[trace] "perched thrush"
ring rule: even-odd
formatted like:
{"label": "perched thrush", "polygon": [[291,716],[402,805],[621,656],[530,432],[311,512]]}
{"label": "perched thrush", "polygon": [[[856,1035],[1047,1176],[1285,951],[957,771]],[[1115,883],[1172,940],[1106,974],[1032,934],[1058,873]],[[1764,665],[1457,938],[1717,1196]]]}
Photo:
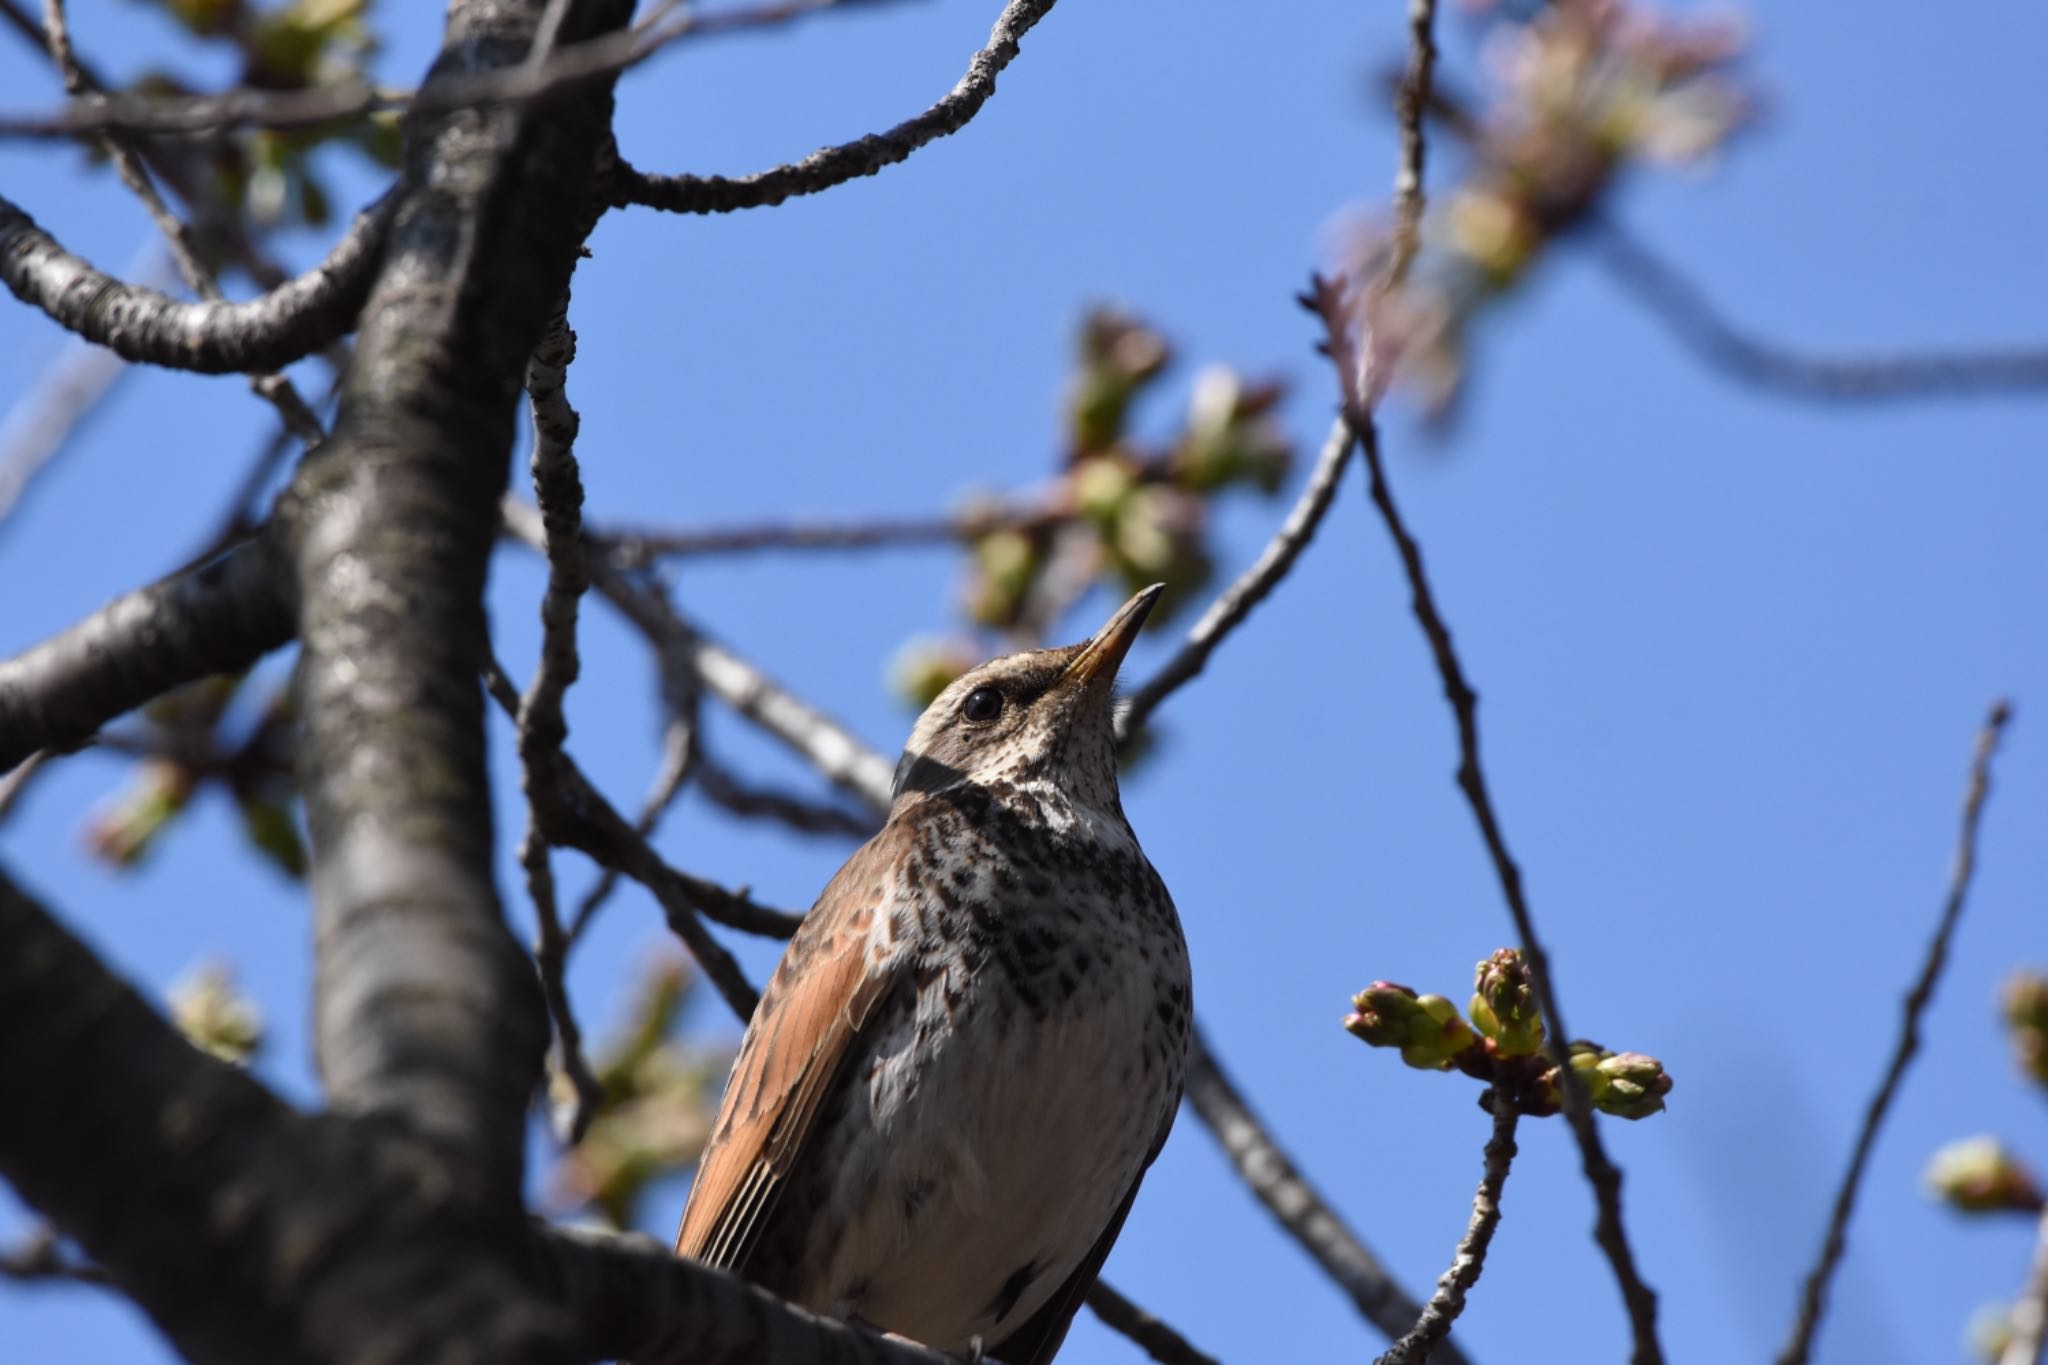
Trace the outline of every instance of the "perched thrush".
{"label": "perched thrush", "polygon": [[1005,1365],[1041,1365],[1053,1357],[1126,1218],[1143,1174],[1164,1142],[1180,1098],[1191,1019],[1190,972],[1177,912],[1120,809],[1112,719],[1114,675],[1161,589],[1140,592],[1085,644],[997,658],[948,686],[918,720],[898,770],[887,824],[837,872],[788,946],[746,1033],[678,1232],[677,1252],[731,1270],[808,1308],[959,1353],[979,1348]]}

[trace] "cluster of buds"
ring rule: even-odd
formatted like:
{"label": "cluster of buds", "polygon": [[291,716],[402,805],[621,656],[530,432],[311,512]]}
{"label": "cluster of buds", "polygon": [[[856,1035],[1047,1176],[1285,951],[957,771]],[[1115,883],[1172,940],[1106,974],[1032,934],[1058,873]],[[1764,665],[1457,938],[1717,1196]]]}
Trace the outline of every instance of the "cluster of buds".
{"label": "cluster of buds", "polygon": [[2036,1082],[2048,1087],[2048,977],[2036,971],[2019,971],[2008,980],[2001,994],[2001,1012],[2011,1035],[2017,1059],[2023,1071]]}
{"label": "cluster of buds", "polygon": [[[1419,254],[1406,278],[1392,289],[1361,291],[1359,324],[1367,341],[1374,376],[1401,378],[1433,414],[1445,410],[1461,383],[1468,330],[1486,305],[1524,280],[1546,246],[1595,212],[1626,169],[1638,163],[1690,164],[1706,158],[1751,117],[1753,100],[1730,71],[1744,44],[1742,31],[1725,21],[1665,19],[1621,0],[1556,0],[1521,19],[1492,4],[1481,7],[1493,24],[1488,36],[1489,103],[1479,115],[1455,114],[1451,127],[1470,143],[1469,169],[1422,225]],[[1347,247],[1344,273],[1361,282],[1379,279],[1394,248],[1392,229],[1383,224],[1361,234]]]}
{"label": "cluster of buds", "polygon": [[2044,1208],[2044,1195],[2032,1172],[1996,1138],[1985,1136],[1950,1143],[1936,1152],[1922,1176],[1927,1192],[1958,1210],[1971,1213],[2010,1212],[2038,1215]]}
{"label": "cluster of buds", "polygon": [[[665,955],[652,962],[624,1028],[595,1062],[594,1073],[603,1092],[601,1105],[581,1140],[560,1156],[550,1175],[549,1202],[559,1209],[590,1209],[615,1228],[633,1227],[641,1197],[652,1182],[682,1169],[697,1159],[709,1135],[720,1082],[730,1061],[730,1053],[690,1046],[676,1037],[676,1027],[696,980],[685,964]],[[551,1080],[551,1095],[559,1107],[574,1105],[573,1087],[558,1069]]]}
{"label": "cluster of buds", "polygon": [[288,876],[303,876],[307,860],[294,812],[296,795],[291,769],[289,693],[282,687],[263,702],[254,722],[240,738],[229,737],[230,708],[241,693],[243,676],[209,678],[161,697],[142,712],[142,726],[111,741],[140,757],[128,788],[105,805],[87,826],[86,844],[94,854],[122,868],[135,866],[152,850],[199,791],[210,783],[220,786],[233,801],[252,846]]}
{"label": "cluster of buds", "polygon": [[1353,1013],[1344,1020],[1345,1029],[1372,1046],[1398,1048],[1405,1063],[1420,1070],[1448,1070],[1482,1053],[1478,1039],[1453,1002],[1441,995],[1420,995],[1409,987],[1386,981],[1376,981],[1352,998]]}
{"label": "cluster of buds", "polygon": [[1377,981],[1352,998],[1353,1012],[1343,1021],[1347,1030],[1372,1046],[1397,1048],[1406,1064],[1424,1070],[1458,1070],[1490,1084],[1481,1101],[1490,1108],[1496,1089],[1510,1096],[1518,1112],[1537,1117],[1558,1113],[1563,1104],[1563,1066],[1570,1066],[1594,1109],[1620,1118],[1641,1119],[1661,1110],[1673,1081],[1657,1059],[1638,1053],[1616,1053],[1584,1039],[1568,1043],[1563,1062],[1544,1051],[1545,1031],[1529,969],[1518,950],[1503,948],[1478,964],[1467,1019],[1446,996],[1422,994],[1397,983]]}
{"label": "cluster of buds", "polygon": [[197,968],[171,987],[169,1000],[172,1022],[191,1043],[221,1060],[237,1065],[246,1065],[260,1049],[264,1038],[263,1017],[253,1001],[236,989],[232,968],[216,961]]}
{"label": "cluster of buds", "polygon": [[[1210,367],[1197,376],[1183,429],[1163,443],[1146,443],[1131,431],[1137,402],[1168,372],[1174,357],[1163,335],[1140,321],[1100,308],[1084,319],[1067,407],[1067,447],[1059,474],[1044,495],[1023,508],[982,503],[961,514],[972,550],[965,605],[972,622],[1024,644],[1042,639],[1064,611],[1097,582],[1107,579],[1126,592],[1163,582],[1167,591],[1150,619],[1156,627],[1205,585],[1214,570],[1208,544],[1208,505],[1213,496],[1238,486],[1276,494],[1293,460],[1293,450],[1276,417],[1282,386],[1248,381],[1225,367]],[[898,669],[900,679],[917,682],[912,699],[944,686],[933,666],[962,651],[925,648]]]}
{"label": "cluster of buds", "polygon": [[[295,0],[263,7],[246,0],[155,0],[159,7],[191,36],[240,65],[242,86],[275,93],[363,85],[378,43],[364,21],[369,0]],[[332,219],[332,204],[312,163],[314,151],[334,141],[350,146],[386,170],[398,168],[401,150],[397,116],[386,112],[335,123],[290,129],[252,129],[215,138],[206,159],[220,200],[246,209],[252,221],[264,227],[293,224],[318,227]],[[174,73],[153,69],[134,82],[133,94],[186,97],[197,91]]]}
{"label": "cluster of buds", "polygon": [[[1567,1044],[1567,1064],[1584,1089],[1590,1104],[1596,1111],[1627,1119],[1641,1119],[1663,1110],[1672,1082],[1658,1059],[1636,1052],[1615,1053],[1583,1038]],[[1517,1098],[1524,1112],[1541,1115],[1559,1112],[1563,1106],[1563,1079],[1557,1064],[1548,1064],[1537,1076],[1532,1086]]]}

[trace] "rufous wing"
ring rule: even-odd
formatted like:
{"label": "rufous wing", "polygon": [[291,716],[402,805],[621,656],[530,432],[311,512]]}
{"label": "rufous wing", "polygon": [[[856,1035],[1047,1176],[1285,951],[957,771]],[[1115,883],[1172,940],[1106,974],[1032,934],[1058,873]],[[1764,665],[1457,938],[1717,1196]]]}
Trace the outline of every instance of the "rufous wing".
{"label": "rufous wing", "polygon": [[889,914],[895,861],[880,838],[860,848],[835,876],[792,939],[750,1023],[685,1208],[676,1243],[677,1254],[740,1273],[789,1180],[808,1150],[823,1103],[839,1082],[877,1008],[897,984],[883,964],[870,961],[869,942],[874,916]]}

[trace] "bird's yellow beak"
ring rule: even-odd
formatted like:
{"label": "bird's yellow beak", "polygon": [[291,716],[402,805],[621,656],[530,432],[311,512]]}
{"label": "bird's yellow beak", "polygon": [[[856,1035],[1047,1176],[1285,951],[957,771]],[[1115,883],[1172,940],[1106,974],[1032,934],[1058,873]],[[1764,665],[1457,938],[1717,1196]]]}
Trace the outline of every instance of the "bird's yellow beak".
{"label": "bird's yellow beak", "polygon": [[1091,639],[1068,666],[1065,676],[1078,685],[1086,685],[1100,679],[1105,682],[1114,678],[1123,660],[1164,588],[1164,584],[1154,584],[1140,591],[1127,601]]}

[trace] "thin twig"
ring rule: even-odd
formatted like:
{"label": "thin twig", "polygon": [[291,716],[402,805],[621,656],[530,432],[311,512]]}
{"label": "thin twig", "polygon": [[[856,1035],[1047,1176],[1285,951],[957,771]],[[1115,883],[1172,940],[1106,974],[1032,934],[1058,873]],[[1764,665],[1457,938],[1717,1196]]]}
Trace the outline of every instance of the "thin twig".
{"label": "thin twig", "polygon": [[1140,1347],[1150,1359],[1166,1365],[1217,1365],[1216,1359],[1198,1349],[1170,1325],[1125,1297],[1106,1281],[1098,1279],[1090,1289],[1086,1298],[1087,1305],[1099,1320]]}
{"label": "thin twig", "polygon": [[[1456,780],[1479,827],[1533,978],[1553,1051],[1572,1036],[1564,1022],[1546,951],[1538,938],[1517,865],[1507,847],[1480,758],[1476,693],[1468,682],[1425,571],[1420,549],[1400,515],[1385,473],[1374,422],[1368,412],[1352,410],[1349,417],[1359,435],[1370,478],[1370,495],[1394,542],[1410,587],[1412,610],[1430,646],[1457,727],[1460,757]],[[1659,1365],[1663,1358],[1656,1332],[1656,1295],[1638,1271],[1621,1213],[1621,1173],[1607,1156],[1580,1079],[1569,1066],[1560,1066],[1563,1109],[1580,1149],[1582,1168],[1596,1195],[1595,1238],[1612,1264],[1630,1318],[1634,1340],[1632,1358],[1637,1365]]]}
{"label": "thin twig", "polygon": [[[694,771],[696,751],[696,723],[694,715],[672,715],[664,728],[662,761],[632,825],[635,835],[644,840],[650,837]],[[616,887],[620,873],[608,865],[581,901],[568,927],[568,940],[571,948],[580,938]]]}
{"label": "thin twig", "polygon": [[637,66],[676,40],[777,26],[823,10],[878,4],[883,0],[780,0],[751,7],[705,12],[681,0],[664,0],[635,25],[553,50],[545,59],[441,81],[416,92],[379,88],[354,79],[310,89],[273,91],[244,88],[216,95],[186,96],[74,91],[72,102],[52,114],[0,116],[0,138],[53,139],[108,133],[172,136],[210,136],[240,128],[307,129],[391,113],[436,114],[455,110],[540,102],[584,82],[616,74]]}
{"label": "thin twig", "polygon": [[0,776],[0,820],[4,820],[13,810],[35,777],[48,763],[54,754],[51,750],[38,750]]}
{"label": "thin twig", "polygon": [[2008,1318],[2011,1334],[1997,1365],[2040,1365],[2048,1355],[2048,1213],[2043,1213],[2027,1282],[2018,1301],[2013,1305]]}
{"label": "thin twig", "polygon": [[54,1229],[45,1226],[39,1228],[14,1249],[0,1253],[0,1279],[20,1281],[42,1281],[57,1280],[96,1285],[111,1285],[110,1277],[98,1266],[66,1256]]}
{"label": "thin twig", "polygon": [[1585,224],[1585,235],[1594,257],[1610,275],[1709,365],[1740,380],[1794,396],[1819,399],[1904,399],[2048,390],[2048,346],[1968,351],[1831,356],[1795,351],[1756,336],[1728,320],[1701,288],[1615,223],[1597,218]]}
{"label": "thin twig", "polygon": [[1211,654],[1287,574],[1309,542],[1331,504],[1355,443],[1348,425],[1341,420],[1334,425],[1308,481],[1284,522],[1256,559],[1207,609],[1174,657],[1132,694],[1117,721],[1119,742],[1128,742],[1162,701],[1201,672]]}
{"label": "thin twig", "polygon": [[697,788],[707,800],[727,811],[744,818],[773,821],[799,833],[841,838],[867,839],[880,828],[880,822],[868,812],[808,799],[796,794],[744,781],[720,763],[705,761],[697,774]]}
{"label": "thin twig", "polygon": [[[67,341],[56,359],[31,383],[28,390],[0,422],[0,524],[15,510],[29,485],[66,445],[72,434],[95,413],[128,369],[126,363],[110,350],[74,338]],[[162,255],[153,245],[131,270],[140,284],[151,285],[163,271]]]}
{"label": "thin twig", "polygon": [[798,161],[745,177],[648,175],[621,163],[612,191],[616,205],[637,204],[673,212],[717,213],[778,204],[793,196],[815,193],[903,161],[920,148],[965,126],[994,93],[997,76],[1018,54],[1021,38],[1052,9],[1055,0],[1009,0],[995,23],[987,44],[973,56],[967,71],[952,89],[926,110],[886,131],[817,151]]}
{"label": "thin twig", "polygon": [[[568,940],[560,917],[549,844],[543,832],[540,805],[547,797],[537,789],[554,778],[567,729],[562,705],[581,669],[576,640],[579,600],[588,583],[583,567],[582,486],[573,447],[581,420],[566,396],[566,371],[574,359],[576,338],[568,322],[566,296],[529,360],[526,377],[535,435],[531,460],[532,476],[544,524],[549,574],[541,605],[543,640],[539,665],[520,701],[516,719],[517,743],[529,811],[518,853],[536,913],[537,931],[534,955],[556,1037],[560,1063],[574,1096],[564,1135],[566,1146],[579,1142],[604,1101],[603,1088],[586,1059],[566,982]],[[546,19],[560,20],[560,5],[550,5],[530,61],[542,60],[550,33]]]}
{"label": "thin twig", "polygon": [[1377,1359],[1375,1365],[1426,1365],[1461,1313],[1467,1293],[1480,1276],[1492,1237],[1501,1217],[1500,1199],[1517,1148],[1514,1140],[1519,1115],[1514,1097],[1505,1086],[1495,1088],[1492,1133],[1484,1149],[1483,1175],[1475,1196],[1468,1226],[1447,1269],[1413,1328]]}
{"label": "thin twig", "polygon": [[[700,680],[705,690],[793,749],[831,782],[885,812],[888,808],[895,764],[874,751],[848,729],[779,684],[754,665],[707,637],[678,614],[664,591],[639,583],[598,552],[587,559],[593,587],[654,645],[664,671],[682,671]],[[534,508],[508,497],[502,507],[506,532],[536,550],[545,541]]]}
{"label": "thin twig", "polygon": [[[1213,1135],[1247,1187],[1373,1325],[1395,1341],[1419,1319],[1423,1307],[1397,1284],[1378,1260],[1304,1176],[1253,1111],[1221,1065],[1198,1027],[1191,1044],[1185,1099]],[[1454,1343],[1446,1341],[1437,1348],[1437,1365],[1465,1365],[1465,1358]]]}
{"label": "thin twig", "polygon": [[1825,1310],[1828,1287],[1845,1249],[1847,1229],[1864,1170],[1882,1124],[1920,1040],[1920,1020],[1931,999],[1974,874],[1979,823],[1990,786],[1990,766],[2012,712],[2002,698],[1993,703],[1976,738],[1947,892],[1918,976],[1903,1001],[1900,1032],[1887,1069],[1869,1104],[1835,1197],[1819,1257],[1804,1282],[1798,1310],[1789,1338],[1776,1358],[1778,1365],[1804,1365]]}
{"label": "thin twig", "polygon": [[1433,85],[1437,49],[1434,42],[1435,0],[1408,0],[1409,47],[1407,63],[1396,94],[1396,116],[1402,150],[1395,177],[1393,254],[1386,271],[1382,291],[1402,284],[1420,245],[1420,226],[1425,206],[1424,176],[1427,150],[1423,124]]}
{"label": "thin twig", "polygon": [[[212,271],[202,262],[189,227],[165,204],[133,143],[124,135],[109,130],[98,138],[123,184],[137,197],[163,236],[181,275],[193,291],[209,302],[226,302]],[[294,436],[310,448],[326,438],[324,428],[291,381],[281,374],[257,372],[247,375],[250,389],[272,406]],[[51,57],[59,69],[67,92],[75,98],[96,92],[95,85],[79,63],[71,43],[64,0],[44,0],[44,21]]]}
{"label": "thin twig", "polygon": [[[1518,868],[1507,847],[1480,759],[1476,693],[1467,679],[1425,571],[1419,546],[1401,517],[1385,473],[1372,406],[1381,384],[1367,369],[1374,347],[1368,338],[1364,359],[1346,321],[1357,314],[1345,285],[1318,280],[1304,302],[1322,318],[1326,335],[1323,347],[1339,374],[1340,411],[1362,448],[1369,476],[1369,494],[1395,545],[1410,588],[1413,613],[1427,640],[1455,722],[1459,746],[1458,785],[1475,817],[1530,968],[1553,1052],[1572,1036],[1566,1027],[1546,954],[1538,939]],[[1580,1150],[1582,1168],[1595,1194],[1597,1209],[1594,1235],[1613,1267],[1631,1323],[1634,1365],[1661,1365],[1663,1357],[1656,1329],[1656,1296],[1637,1269],[1621,1213],[1621,1173],[1606,1155],[1582,1082],[1570,1067],[1560,1066],[1563,1109]],[[1427,53],[1414,53],[1397,107],[1402,129],[1403,154],[1396,177],[1397,192],[1412,196],[1413,213],[1421,213],[1423,118],[1431,103],[1432,64]],[[1413,43],[1428,44],[1431,12],[1420,3],[1411,13]]]}
{"label": "thin twig", "polygon": [[1012,527],[1027,529],[1062,518],[1057,511],[1040,508],[998,508],[945,516],[818,521],[795,520],[678,531],[608,527],[593,534],[621,568],[635,569],[659,559],[772,551],[840,551],[904,545],[947,545],[972,541],[995,530]]}
{"label": "thin twig", "polygon": [[[699,913],[762,934],[787,938],[800,918],[759,906],[740,893],[729,892],[682,873],[666,864],[587,780],[565,751],[553,759],[558,774],[552,801],[543,811],[553,841],[582,850],[605,866],[613,866],[647,888],[662,905],[671,930],[684,940],[706,975],[741,1019],[749,1019],[759,997],[730,953],[709,936],[699,918]],[[498,663],[491,661],[484,674],[487,691],[508,716],[517,716],[520,694]]]}

